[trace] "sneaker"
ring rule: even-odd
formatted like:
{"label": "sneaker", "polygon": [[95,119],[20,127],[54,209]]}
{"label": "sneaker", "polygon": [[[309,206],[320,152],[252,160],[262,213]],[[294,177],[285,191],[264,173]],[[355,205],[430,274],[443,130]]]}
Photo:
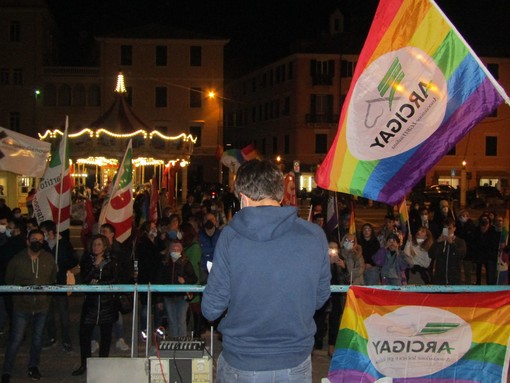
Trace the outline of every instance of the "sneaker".
{"label": "sneaker", "polygon": [[93,340],[92,339],[91,346],[91,352],[92,354],[96,352],[99,348],[99,343],[97,341]]}
{"label": "sneaker", "polygon": [[69,353],[73,351],[73,348],[71,344],[69,343],[63,343],[63,348],[64,352]]}
{"label": "sneaker", "polygon": [[41,377],[41,375],[37,367],[30,367],[28,370],[28,376],[34,381],[39,381]]}
{"label": "sneaker", "polygon": [[48,349],[53,347],[56,343],[56,339],[54,338],[50,338],[45,344],[44,342],[43,349]]}
{"label": "sneaker", "polygon": [[123,338],[119,338],[116,343],[116,348],[122,351],[128,351],[130,349]]}
{"label": "sneaker", "polygon": [[6,373],[2,375],[1,379],[1,383],[10,383],[10,374],[9,374]]}

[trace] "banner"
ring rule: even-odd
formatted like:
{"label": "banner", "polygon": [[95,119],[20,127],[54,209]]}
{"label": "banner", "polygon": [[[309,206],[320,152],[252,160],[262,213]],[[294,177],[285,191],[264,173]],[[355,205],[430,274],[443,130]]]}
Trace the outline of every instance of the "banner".
{"label": "banner", "polygon": [[70,223],[71,201],[71,177],[69,163],[68,126],[68,121],[66,118],[66,129],[58,145],[52,153],[50,162],[43,176],[40,181],[38,189],[33,199],[34,216],[39,224],[47,220],[54,221],[59,232],[69,229]]}
{"label": "banner", "polygon": [[17,174],[33,177],[42,177],[46,168],[47,160],[49,156],[52,144],[0,127],[0,170],[8,171]]}
{"label": "banner", "polygon": [[357,64],[350,88],[343,106],[337,134],[331,148],[316,174],[317,185],[326,189],[343,192],[395,205],[401,202],[404,197],[446,153],[486,116],[490,114],[504,101],[509,102],[509,98],[433,1],[421,0],[381,0]]}
{"label": "banner", "polygon": [[128,239],[131,234],[133,222],[133,189],[132,174],[133,170],[132,163],[132,140],[130,140],[127,147],[124,157],[111,186],[103,204],[98,224],[100,226],[105,223],[110,223],[115,227],[116,235],[116,239],[121,243]]}
{"label": "banner", "polygon": [[416,293],[383,290],[361,287],[349,287],[347,299],[328,376],[331,383],[373,382],[414,383],[481,382],[506,382],[508,363],[507,347],[509,342],[510,328],[508,321],[510,313],[510,295],[505,291],[500,292],[444,294]]}

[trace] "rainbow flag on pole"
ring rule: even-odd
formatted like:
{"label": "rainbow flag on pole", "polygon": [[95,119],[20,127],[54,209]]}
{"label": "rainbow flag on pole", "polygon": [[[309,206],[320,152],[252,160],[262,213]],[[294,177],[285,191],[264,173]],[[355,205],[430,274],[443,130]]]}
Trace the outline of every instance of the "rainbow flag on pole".
{"label": "rainbow flag on pole", "polygon": [[331,383],[376,382],[411,383],[443,383],[506,382],[508,363],[507,347],[509,343],[510,327],[508,320],[510,313],[510,296],[507,291],[498,292],[442,294],[416,293],[382,290],[356,286],[349,288],[345,308],[328,377]]}
{"label": "rainbow flag on pole", "polygon": [[482,119],[493,111],[504,101],[510,104],[509,98],[454,27],[432,0],[381,0],[363,49],[360,55],[348,94],[341,113],[338,132],[328,154],[318,170],[316,178],[317,184],[323,188],[360,196],[394,205],[398,204],[417,182],[425,176],[427,171],[437,162]]}

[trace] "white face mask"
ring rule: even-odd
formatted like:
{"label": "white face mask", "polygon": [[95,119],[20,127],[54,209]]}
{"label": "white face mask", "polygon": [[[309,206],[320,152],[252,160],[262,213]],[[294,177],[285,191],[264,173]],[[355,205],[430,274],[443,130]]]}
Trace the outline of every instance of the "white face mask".
{"label": "white face mask", "polygon": [[353,243],[351,242],[344,242],[343,247],[346,250],[351,250],[353,247]]}
{"label": "white face mask", "polygon": [[149,235],[153,237],[156,237],[158,232],[157,229],[154,229],[149,231]]}
{"label": "white face mask", "polygon": [[425,240],[424,238],[417,238],[416,241],[420,246]]}
{"label": "white face mask", "polygon": [[5,233],[6,231],[7,226],[5,225],[0,225],[0,233]]}
{"label": "white face mask", "polygon": [[181,252],[171,252],[170,254],[171,258],[175,261],[182,257]]}
{"label": "white face mask", "polygon": [[466,223],[468,218],[464,216],[461,216],[459,219],[460,222],[465,223]]}

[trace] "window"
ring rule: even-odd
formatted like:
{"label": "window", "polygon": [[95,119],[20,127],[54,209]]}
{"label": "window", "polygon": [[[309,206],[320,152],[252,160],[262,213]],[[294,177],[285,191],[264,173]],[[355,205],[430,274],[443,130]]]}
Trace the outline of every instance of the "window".
{"label": "window", "polygon": [[167,107],[167,88],[165,87],[156,87],[155,92],[155,106],[159,108],[162,107]]}
{"label": "window", "polygon": [[327,152],[327,134],[316,134],[315,137],[315,153],[318,154],[326,154]]}
{"label": "window", "polygon": [[488,156],[497,156],[497,137],[495,136],[487,136],[485,139],[485,155]]}
{"label": "window", "polygon": [[313,85],[332,85],[332,81],[335,71],[335,64],[334,60],[323,61],[317,60],[310,60],[310,74],[312,78]]}
{"label": "window", "polygon": [[351,77],[353,76],[354,68],[354,63],[349,61],[342,60],[341,63],[341,76],[344,77]]}
{"label": "window", "polygon": [[15,68],[13,71],[13,84],[16,85],[22,85],[23,83],[23,70],[20,68]]}
{"label": "window", "polygon": [[21,25],[19,21],[11,21],[10,25],[9,34],[9,41],[12,42],[20,42],[21,40]]}
{"label": "window", "polygon": [[87,99],[88,105],[89,106],[99,106],[101,102],[100,87],[97,85],[90,85],[88,89]]}
{"label": "window", "polygon": [[202,106],[202,89],[199,87],[192,87],[190,90],[190,107],[193,108],[201,108]]}
{"label": "window", "polygon": [[167,64],[167,47],[165,46],[156,46],[156,66],[166,66]]}
{"label": "window", "polygon": [[73,89],[73,106],[85,106],[86,102],[86,95],[85,88],[83,84],[77,84]]}
{"label": "window", "polygon": [[56,102],[57,98],[56,94],[57,94],[55,85],[49,84],[44,86],[43,93],[43,105],[46,106],[56,106]]}
{"label": "window", "polygon": [[310,113],[309,117],[308,122],[335,122],[336,116],[333,115],[333,95],[325,94],[312,94],[310,101]]}
{"label": "window", "polygon": [[9,129],[18,132],[20,132],[21,122],[21,118],[20,113],[16,112],[12,112],[10,113],[9,114]]}
{"label": "window", "polygon": [[58,92],[58,106],[70,106],[71,104],[71,89],[69,85],[65,84],[64,84],[59,87]]}
{"label": "window", "polygon": [[132,65],[132,46],[130,45],[122,45],[121,47],[121,51],[120,64],[128,66]]}
{"label": "window", "polygon": [[284,100],[284,105],[282,113],[285,116],[289,116],[290,114],[290,97],[288,96],[286,96]]}
{"label": "window", "polygon": [[202,64],[202,47],[198,46],[191,46],[190,49],[190,66],[201,66]]}
{"label": "window", "polygon": [[9,83],[9,69],[5,68],[1,68],[0,71],[0,85],[8,85]]}
{"label": "window", "polygon": [[196,138],[196,142],[194,143],[194,147],[200,147],[201,145],[201,137],[202,127],[200,126],[191,126],[190,129],[190,133],[192,136],[192,137]]}
{"label": "window", "polygon": [[272,141],[272,153],[275,154],[277,153],[278,149],[278,141],[277,136],[273,136]]}
{"label": "window", "polygon": [[289,154],[290,152],[290,134],[289,136],[288,134],[284,136],[284,154]]}

